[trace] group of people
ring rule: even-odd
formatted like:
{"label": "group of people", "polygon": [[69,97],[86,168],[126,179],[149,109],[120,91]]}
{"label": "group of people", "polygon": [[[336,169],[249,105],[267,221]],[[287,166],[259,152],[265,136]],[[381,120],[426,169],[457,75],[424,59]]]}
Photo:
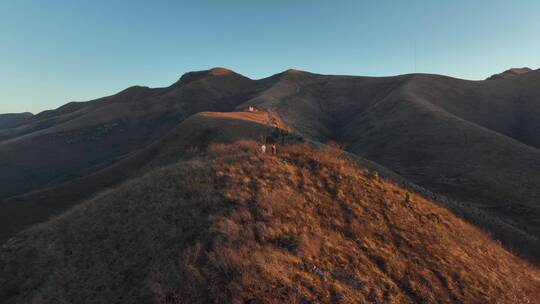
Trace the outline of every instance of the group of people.
{"label": "group of people", "polygon": [[[275,143],[274,142],[271,146],[271,153],[272,155],[276,155],[277,153],[277,148]],[[265,154],[267,148],[265,143],[263,143],[260,148],[261,154]]]}

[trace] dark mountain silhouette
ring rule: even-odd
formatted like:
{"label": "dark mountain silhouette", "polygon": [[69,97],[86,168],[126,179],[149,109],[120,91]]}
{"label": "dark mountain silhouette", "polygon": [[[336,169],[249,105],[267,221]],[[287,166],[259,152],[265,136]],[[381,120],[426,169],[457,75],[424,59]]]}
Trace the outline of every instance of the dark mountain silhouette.
{"label": "dark mountain silhouette", "polygon": [[[186,73],[179,81],[167,88],[132,87],[115,95],[88,102],[71,103],[57,109],[37,114],[20,126],[0,130],[0,167],[2,171],[0,186],[0,215],[4,217],[3,236],[8,237],[25,225],[42,221],[104,188],[110,187],[162,164],[173,161],[211,142],[251,138],[258,140],[269,127],[263,123],[266,111],[279,118],[298,138],[315,143],[333,141],[344,144],[347,151],[375,162],[400,175],[410,182],[461,202],[484,212],[488,216],[534,238],[540,235],[538,198],[540,194],[540,141],[539,135],[540,70],[482,81],[469,81],[436,75],[416,74],[387,77],[366,77],[322,75],[296,70],[290,70],[259,80],[252,80],[227,69],[217,68],[212,70]],[[241,114],[199,114],[204,111],[227,112],[242,110],[251,105],[263,110],[260,118],[250,118],[256,125],[244,119]],[[41,210],[24,221],[17,220],[32,210]],[[505,242],[512,241],[512,236],[494,234]],[[522,251],[523,244],[512,250]]]}
{"label": "dark mountain silhouette", "polygon": [[248,98],[245,88],[251,83],[248,79],[235,73],[221,74],[209,71],[203,73],[206,77],[188,82],[184,80],[192,78],[189,73],[169,88],[150,89],[143,87],[131,87],[115,95],[84,103],[71,103],[52,111],[46,111],[35,116],[27,123],[18,127],[0,131],[0,152],[3,156],[0,165],[3,174],[0,178],[0,199],[61,183],[96,171],[110,165],[120,158],[153,142],[165,134],[180,122],[194,113],[211,110],[228,111],[233,109],[237,101]]}
{"label": "dark mountain silhouette", "polygon": [[9,128],[13,128],[23,124],[27,122],[33,115],[31,113],[25,112],[27,113],[16,113],[4,114],[0,114],[0,130]]}
{"label": "dark mountain silhouette", "polygon": [[490,76],[487,80],[499,79],[504,78],[510,78],[514,77],[518,75],[524,74],[529,72],[533,70],[532,69],[525,67],[521,68],[515,68],[509,69],[501,73]]}

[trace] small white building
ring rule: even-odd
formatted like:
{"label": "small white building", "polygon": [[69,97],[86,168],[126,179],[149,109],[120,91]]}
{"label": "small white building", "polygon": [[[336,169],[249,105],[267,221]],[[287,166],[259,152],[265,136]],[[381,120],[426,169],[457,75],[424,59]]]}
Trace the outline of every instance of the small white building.
{"label": "small white building", "polygon": [[259,111],[256,107],[252,106],[247,106],[249,107],[245,109],[245,111],[250,112],[257,112]]}

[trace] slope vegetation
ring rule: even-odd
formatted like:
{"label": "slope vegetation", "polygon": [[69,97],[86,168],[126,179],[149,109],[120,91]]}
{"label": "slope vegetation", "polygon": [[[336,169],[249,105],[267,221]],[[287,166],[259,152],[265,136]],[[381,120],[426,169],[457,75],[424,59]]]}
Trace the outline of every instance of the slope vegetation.
{"label": "slope vegetation", "polygon": [[[187,73],[171,86],[164,88],[131,87],[115,95],[87,102],[73,103],[32,116],[22,124],[0,130],[0,211],[0,215],[10,230],[14,231],[43,217],[34,218],[32,208],[38,204],[47,216],[75,203],[81,198],[80,193],[87,195],[144,172],[138,170],[176,160],[181,156],[201,148],[213,140],[235,139],[235,134],[258,139],[265,132],[261,122],[253,123],[233,115],[227,118],[198,113],[209,111],[232,112],[252,105],[280,116],[288,127],[308,141],[324,143],[334,141],[345,145],[347,151],[376,162],[420,186],[472,206],[532,237],[540,238],[540,174],[540,103],[540,70],[514,69],[486,81],[469,81],[437,75],[415,74],[390,77],[368,77],[321,75],[293,69],[259,80],[252,80],[227,69],[217,68],[212,70]],[[500,235],[490,228],[496,237],[507,244],[516,238]],[[523,253],[533,246],[526,245],[510,247]],[[27,216],[29,221],[13,221]]]}
{"label": "slope vegetation", "polygon": [[280,99],[274,107],[287,124],[307,138],[323,142],[334,141],[344,144],[348,151],[376,162],[400,174],[414,183],[458,200],[468,202],[520,229],[535,236],[540,236],[540,207],[537,199],[540,195],[540,157],[539,142],[540,120],[534,118],[540,116],[540,91],[537,85],[540,81],[540,69],[505,78],[482,81],[469,81],[436,75],[426,75],[420,74],[378,78],[318,75],[308,74],[280,75],[279,87],[297,87],[288,90],[289,94],[285,96],[277,94],[285,90],[265,90],[265,100]]}
{"label": "slope vegetation", "polygon": [[537,303],[540,298],[540,272],[502,248],[483,233],[432,202],[379,177],[341,157],[339,150],[331,148],[313,151],[306,146],[292,146],[280,152],[278,156],[259,155],[253,151],[254,142],[212,145],[207,155],[161,169],[102,194],[57,218],[22,233],[5,245],[0,253],[0,303],[365,303]]}
{"label": "slope vegetation", "polygon": [[9,197],[57,185],[95,172],[109,166],[128,154],[139,150],[161,138],[186,118],[193,114],[203,111],[231,111],[243,100],[249,99],[251,80],[233,72],[225,73],[221,68],[207,71],[187,73],[176,83],[166,88],[131,87],[114,95],[87,102],[73,102],[51,111],[46,111],[32,117],[25,123],[12,128],[0,129],[0,167],[2,171],[0,178],[0,199]]}
{"label": "slope vegetation", "polygon": [[[29,193],[0,201],[0,243],[5,242],[8,238],[24,228],[44,221],[89,197],[100,190],[112,187],[128,179],[141,175],[154,168],[172,163],[192,156],[199,151],[204,151],[210,143],[229,143],[243,139],[259,140],[269,134],[272,129],[269,124],[270,116],[265,112],[201,112],[188,118],[154,143],[97,172],[42,190]],[[276,120],[284,131],[289,129],[278,116],[273,115],[272,120]],[[287,143],[295,143],[292,139],[288,137]]]}
{"label": "slope vegetation", "polygon": [[[483,209],[502,218],[535,235],[540,237],[540,224],[537,220],[540,213],[540,207],[536,198],[540,197],[540,150],[517,140],[509,134],[505,135],[504,125],[512,125],[515,118],[500,114],[499,118],[489,111],[505,114],[504,110],[497,111],[495,101],[481,105],[481,100],[465,96],[450,97],[456,89],[439,88],[444,82],[425,78],[413,79],[374,106],[359,114],[344,127],[339,141],[345,143],[350,151],[374,161],[393,170],[414,182],[438,193],[444,194],[459,200],[472,202]],[[445,90],[446,104],[442,96]]]}

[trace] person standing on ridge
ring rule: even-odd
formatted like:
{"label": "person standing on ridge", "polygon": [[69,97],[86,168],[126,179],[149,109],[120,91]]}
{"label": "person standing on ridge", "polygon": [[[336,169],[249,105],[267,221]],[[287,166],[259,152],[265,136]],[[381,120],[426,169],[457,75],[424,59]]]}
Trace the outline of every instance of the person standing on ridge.
{"label": "person standing on ridge", "polygon": [[261,154],[265,154],[266,150],[266,145],[264,142],[260,148],[261,150]]}
{"label": "person standing on ridge", "polygon": [[277,155],[277,148],[275,143],[273,143],[271,147],[272,151],[272,155]]}

